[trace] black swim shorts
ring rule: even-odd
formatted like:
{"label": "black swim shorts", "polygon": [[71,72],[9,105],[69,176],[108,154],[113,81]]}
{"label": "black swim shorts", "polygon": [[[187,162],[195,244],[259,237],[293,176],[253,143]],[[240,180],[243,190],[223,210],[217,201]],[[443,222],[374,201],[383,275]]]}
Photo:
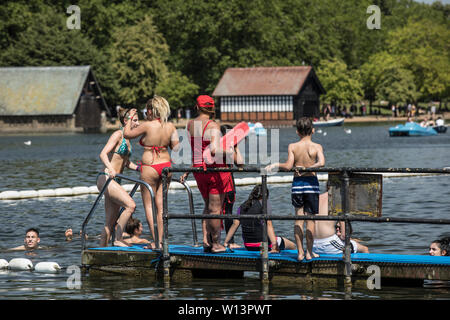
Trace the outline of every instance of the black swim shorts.
{"label": "black swim shorts", "polygon": [[319,210],[319,194],[317,193],[293,193],[291,196],[292,201],[292,205],[296,208],[304,208],[304,212],[310,214],[318,214]]}

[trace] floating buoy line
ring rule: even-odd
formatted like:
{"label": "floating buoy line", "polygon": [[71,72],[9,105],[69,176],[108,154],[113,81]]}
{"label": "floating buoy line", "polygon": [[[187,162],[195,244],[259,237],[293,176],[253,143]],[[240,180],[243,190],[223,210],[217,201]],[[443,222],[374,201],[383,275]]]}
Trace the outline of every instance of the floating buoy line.
{"label": "floating buoy line", "polygon": [[[89,194],[98,194],[99,192],[96,186],[78,186],[76,187],[68,187],[52,189],[30,190],[25,190],[19,191],[11,190],[0,192],[0,200],[7,200],[52,197],[64,197],[77,196]],[[267,183],[272,184],[281,184],[292,183],[293,178],[292,174],[287,175],[267,176]],[[261,182],[261,177],[248,177],[244,178],[235,178],[234,181],[236,186],[242,186],[260,184]],[[432,173],[382,173],[383,178],[416,176],[426,176],[437,175]],[[185,189],[185,187],[181,184],[173,180],[169,187],[169,190]],[[318,173],[317,176],[319,181],[328,181],[328,174]],[[185,183],[192,188],[198,187],[195,180],[189,180]],[[134,186],[134,184],[125,184],[123,186],[126,191],[130,192]]]}
{"label": "floating buoy line", "polygon": [[0,259],[0,269],[4,270],[21,271],[32,271],[40,273],[57,273],[64,269],[60,267],[58,263],[54,262],[39,262],[34,266],[30,259],[23,258],[12,258],[9,262],[4,259]]}

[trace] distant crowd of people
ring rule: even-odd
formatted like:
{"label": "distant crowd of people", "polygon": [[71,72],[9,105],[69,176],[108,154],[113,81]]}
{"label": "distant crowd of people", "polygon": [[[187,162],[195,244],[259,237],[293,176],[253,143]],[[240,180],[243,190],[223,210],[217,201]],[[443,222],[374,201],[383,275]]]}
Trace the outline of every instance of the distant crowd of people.
{"label": "distant crowd of people", "polygon": [[[351,118],[354,116],[379,115],[381,114],[379,107],[373,107],[368,109],[366,105],[363,103],[360,105],[352,104],[351,107],[332,104],[324,104],[322,107],[321,113],[324,120],[328,121],[331,117],[335,118],[338,117]],[[437,114],[437,110],[434,104],[429,105],[427,109],[418,107],[414,104],[408,103],[410,104],[392,104],[390,108],[392,117],[401,117],[401,116],[415,119],[421,115],[427,115],[431,119],[435,120]]]}

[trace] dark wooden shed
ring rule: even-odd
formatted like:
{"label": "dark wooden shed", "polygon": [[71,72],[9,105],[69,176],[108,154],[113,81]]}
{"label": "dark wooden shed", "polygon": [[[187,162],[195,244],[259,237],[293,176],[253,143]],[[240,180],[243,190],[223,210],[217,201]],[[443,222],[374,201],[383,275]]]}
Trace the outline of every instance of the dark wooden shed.
{"label": "dark wooden shed", "polygon": [[0,131],[6,132],[49,131],[70,131],[93,132],[103,131],[107,117],[113,116],[103,97],[100,87],[90,66],[69,66],[67,67],[16,67],[0,68]]}
{"label": "dark wooden shed", "polygon": [[213,93],[214,97],[218,98],[219,112],[222,121],[260,121],[272,123],[283,122],[291,122],[303,116],[314,117],[319,117],[320,111],[320,95],[325,93],[325,91],[311,66],[294,66],[290,67],[267,67],[245,68],[228,68],[223,75]]}

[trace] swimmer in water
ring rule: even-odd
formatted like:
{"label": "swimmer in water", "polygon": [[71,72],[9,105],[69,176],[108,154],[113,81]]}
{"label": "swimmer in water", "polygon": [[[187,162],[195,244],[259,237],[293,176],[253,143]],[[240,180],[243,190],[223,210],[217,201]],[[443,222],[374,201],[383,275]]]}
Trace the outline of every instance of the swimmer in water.
{"label": "swimmer in water", "polygon": [[24,240],[24,245],[9,249],[9,250],[16,251],[32,251],[36,249],[41,249],[43,248],[39,246],[40,241],[39,234],[39,230],[36,228],[29,228],[26,232],[26,234]]}
{"label": "swimmer in water", "polygon": [[140,220],[136,218],[131,217],[128,221],[125,229],[126,233],[130,235],[130,238],[123,240],[129,244],[149,244],[152,242],[148,240],[140,237],[142,235],[143,231],[143,226]]}

